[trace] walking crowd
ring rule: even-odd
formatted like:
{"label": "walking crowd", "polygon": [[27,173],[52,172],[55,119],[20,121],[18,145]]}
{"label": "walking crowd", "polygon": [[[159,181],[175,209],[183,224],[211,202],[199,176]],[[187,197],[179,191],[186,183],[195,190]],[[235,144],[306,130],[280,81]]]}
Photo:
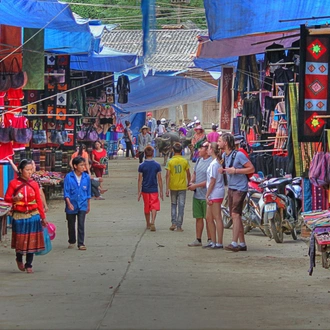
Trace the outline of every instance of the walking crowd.
{"label": "walking crowd", "polygon": [[[201,247],[209,249],[224,249],[232,252],[247,251],[241,218],[244,200],[248,190],[248,179],[247,175],[254,172],[254,168],[246,154],[236,148],[234,136],[228,132],[217,136],[216,127],[212,127],[212,133],[206,136],[201,125],[195,127],[195,135],[192,140],[195,160],[194,167],[191,174],[189,161],[182,156],[183,148],[181,142],[175,142],[172,147],[173,155],[168,161],[165,167],[166,173],[163,186],[162,169],[159,163],[154,160],[154,149],[151,145],[153,135],[157,134],[157,127],[148,115],[148,124],[141,127],[138,139],[138,156],[139,160],[138,173],[138,202],[142,197],[147,230],[156,232],[156,214],[160,209],[160,200],[164,200],[164,186],[166,197],[170,198],[171,206],[171,223],[169,230],[183,233],[183,224],[187,190],[193,192],[192,208],[193,216],[196,220],[196,238],[188,247]],[[32,160],[23,159],[17,167],[11,163],[18,177],[11,181],[5,195],[5,201],[12,204],[12,236],[11,247],[15,249],[17,266],[19,270],[33,273],[32,264],[34,254],[45,249],[43,226],[47,226],[46,213],[48,209],[41,186],[34,178],[35,166]],[[86,146],[81,145],[73,155],[70,164],[72,171],[64,178],[64,196],[68,235],[68,249],[77,246],[79,250],[86,250],[85,239],[85,219],[90,210],[90,198],[103,199],[100,194],[106,191],[102,189],[102,177],[104,170],[103,159],[107,156],[101,142],[96,140],[90,164]],[[221,205],[226,194],[230,212],[233,221],[232,242],[224,247],[223,238],[224,229],[221,214]],[[133,147],[133,139],[130,122],[126,121],[124,136],[127,147],[127,158],[131,150],[132,157],[136,158]],[[207,241],[203,246],[202,237],[204,226],[206,227]],[[93,168],[96,178],[90,175]],[[23,264],[23,255],[26,255],[26,262]]]}

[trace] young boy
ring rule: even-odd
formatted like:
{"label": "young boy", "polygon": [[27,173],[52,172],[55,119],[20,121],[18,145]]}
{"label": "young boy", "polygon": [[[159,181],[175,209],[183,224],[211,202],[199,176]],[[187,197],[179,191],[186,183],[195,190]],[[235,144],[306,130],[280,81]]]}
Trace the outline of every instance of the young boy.
{"label": "young boy", "polygon": [[[142,195],[144,202],[144,212],[146,221],[147,229],[150,229],[150,231],[156,231],[155,225],[155,221],[157,213],[160,209],[160,205],[159,196],[163,201],[163,186],[161,172],[161,168],[160,164],[153,160],[154,148],[148,145],[144,150],[145,158],[144,162],[139,165],[138,172],[138,202]],[[150,212],[152,216],[150,223]],[[159,195],[158,192],[158,186],[159,188]]]}
{"label": "young boy", "polygon": [[66,204],[65,210],[68,223],[69,248],[74,248],[76,241],[76,230],[75,228],[76,216],[78,220],[78,250],[86,250],[86,247],[84,243],[85,229],[85,220],[86,214],[90,212],[91,183],[89,175],[85,171],[85,158],[78,156],[73,159],[72,162],[73,171],[67,174],[64,180],[64,197]]}
{"label": "young boy", "polygon": [[183,221],[184,211],[186,196],[186,192],[188,184],[191,180],[190,168],[188,160],[181,156],[182,150],[182,145],[177,141],[173,146],[174,155],[168,162],[165,168],[166,170],[166,195],[168,198],[171,192],[171,220],[172,224],[169,229],[173,232],[176,228],[176,231],[181,232],[183,231],[182,226]]}

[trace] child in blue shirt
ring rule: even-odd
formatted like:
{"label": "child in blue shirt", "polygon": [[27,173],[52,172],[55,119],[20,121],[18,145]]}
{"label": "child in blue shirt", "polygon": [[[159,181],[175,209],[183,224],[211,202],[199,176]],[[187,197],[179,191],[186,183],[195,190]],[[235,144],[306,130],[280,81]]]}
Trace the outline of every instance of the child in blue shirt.
{"label": "child in blue shirt", "polygon": [[78,220],[78,250],[86,250],[86,247],[84,243],[85,229],[85,220],[86,214],[90,212],[91,183],[89,175],[85,171],[85,158],[78,156],[72,160],[73,171],[67,174],[64,180],[64,197],[66,204],[65,210],[68,223],[68,228],[69,244],[68,248],[74,248],[76,241],[76,231],[75,227],[76,217]]}
{"label": "child in blue shirt", "polygon": [[[139,165],[138,172],[139,172],[138,179],[138,202],[142,195],[144,202],[144,211],[147,227],[151,231],[156,231],[155,225],[155,221],[157,213],[160,209],[160,205],[159,196],[163,201],[163,186],[161,172],[161,168],[160,164],[153,159],[154,152],[154,148],[148,145],[144,150],[145,157],[145,161]],[[152,216],[150,223],[150,212]],[[159,186],[159,192],[157,191]]]}

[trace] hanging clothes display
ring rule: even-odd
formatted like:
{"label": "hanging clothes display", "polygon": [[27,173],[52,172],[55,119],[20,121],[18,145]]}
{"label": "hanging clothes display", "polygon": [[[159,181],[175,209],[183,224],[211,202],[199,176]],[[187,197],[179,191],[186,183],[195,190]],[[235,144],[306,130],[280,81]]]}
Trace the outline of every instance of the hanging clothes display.
{"label": "hanging clothes display", "polygon": [[123,104],[128,102],[128,94],[130,91],[130,84],[128,76],[124,75],[120,75],[118,78],[117,87],[118,99],[118,103],[122,103]]}

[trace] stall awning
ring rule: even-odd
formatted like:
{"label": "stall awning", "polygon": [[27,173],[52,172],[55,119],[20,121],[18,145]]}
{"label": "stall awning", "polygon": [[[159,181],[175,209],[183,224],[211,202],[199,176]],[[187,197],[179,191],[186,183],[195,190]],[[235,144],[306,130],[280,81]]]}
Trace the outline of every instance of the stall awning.
{"label": "stall awning", "polygon": [[[226,38],[231,38],[256,33],[294,30],[299,28],[300,24],[305,24],[307,18],[317,17],[316,19],[308,20],[308,25],[314,25],[325,24],[329,21],[330,9],[325,0],[298,0],[276,1],[269,1],[251,0],[247,1],[237,0],[204,0],[204,3],[210,39],[214,40]],[[282,20],[292,20],[284,22]],[[291,21],[294,19],[301,19],[297,20]]]}
{"label": "stall awning", "polygon": [[159,76],[148,76],[144,78],[138,78],[131,82],[131,91],[128,96],[129,103],[121,104],[117,103],[117,106],[132,114],[134,113],[150,111],[171,107],[198,102],[210,99],[215,98],[217,94],[217,87],[202,80],[194,78],[190,78],[177,76],[173,77]]}
{"label": "stall awning", "polygon": [[26,28],[45,29],[45,40],[44,47],[46,51],[69,54],[76,53],[89,53],[93,51],[99,52],[101,48],[101,37],[100,32],[103,32],[107,26],[97,23],[98,28],[91,28],[91,24],[95,25],[95,21],[91,21],[87,19],[83,19],[75,16],[72,12],[68,4],[63,3],[56,0],[47,1],[25,0],[0,0],[0,24]]}
{"label": "stall awning", "polygon": [[74,70],[89,71],[112,72],[120,72],[132,68],[137,64],[138,60],[138,56],[134,54],[125,53],[117,51],[107,47],[104,47],[100,53],[98,54],[94,52],[91,56],[81,55],[79,56],[71,55],[70,68]]}

